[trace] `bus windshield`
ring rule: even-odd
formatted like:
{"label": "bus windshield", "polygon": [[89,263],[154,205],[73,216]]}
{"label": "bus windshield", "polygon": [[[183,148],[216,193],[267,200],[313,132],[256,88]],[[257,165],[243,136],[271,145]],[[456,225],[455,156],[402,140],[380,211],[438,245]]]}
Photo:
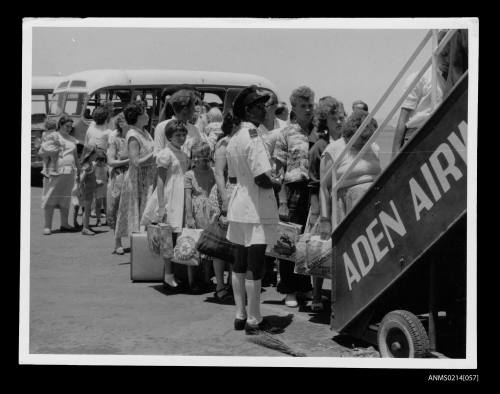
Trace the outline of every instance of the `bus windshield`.
{"label": "bus windshield", "polygon": [[82,115],[84,107],[86,95],[85,93],[68,93],[65,100],[64,109],[64,113],[65,113],[71,116],[78,116]]}
{"label": "bus windshield", "polygon": [[58,94],[54,94],[52,99],[50,103],[48,115],[55,115],[57,116],[60,115],[63,111],[63,105],[64,93],[60,93]]}

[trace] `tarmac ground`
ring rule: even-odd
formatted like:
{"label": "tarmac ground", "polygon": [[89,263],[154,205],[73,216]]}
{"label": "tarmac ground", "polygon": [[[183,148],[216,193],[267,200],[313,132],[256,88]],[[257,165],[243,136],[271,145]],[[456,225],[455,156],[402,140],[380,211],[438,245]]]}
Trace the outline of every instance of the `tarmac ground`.
{"label": "tarmac ground", "polygon": [[[113,233],[106,225],[95,229],[100,232],[94,236],[85,236],[78,233],[59,233],[55,231],[49,236],[43,235],[43,212],[40,206],[41,186],[31,187],[30,250],[29,275],[30,282],[29,354],[144,355],[250,356],[268,356],[291,357],[283,353],[249,341],[244,332],[233,330],[234,305],[221,305],[213,302],[213,292],[198,295],[184,294],[166,295],[161,283],[133,283],[130,279],[130,253],[120,256],[113,254]],[[378,353],[367,345],[339,340],[329,326],[329,281],[325,281],[324,289],[326,310],[321,314],[313,314],[306,303],[295,309],[286,307],[275,287],[265,287],[262,296],[262,313],[285,327],[284,333],[275,336],[294,350],[315,357],[347,357],[358,356],[378,357]],[[53,229],[59,228],[59,212],[55,210]],[[128,247],[128,239],[123,246]]]}

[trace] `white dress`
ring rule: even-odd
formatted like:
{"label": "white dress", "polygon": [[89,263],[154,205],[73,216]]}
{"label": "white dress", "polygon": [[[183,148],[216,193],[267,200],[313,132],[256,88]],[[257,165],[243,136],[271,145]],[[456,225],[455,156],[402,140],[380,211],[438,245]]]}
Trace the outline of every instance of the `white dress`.
{"label": "white dress", "polygon": [[264,189],[255,184],[254,178],[264,173],[271,171],[271,165],[267,153],[266,148],[255,127],[250,123],[244,122],[230,140],[226,150],[229,172],[237,178],[237,183],[231,195],[228,207],[228,214],[227,218],[229,223],[227,234],[227,239],[232,242],[246,247],[258,244],[273,244],[278,240],[277,227],[279,222],[278,211],[273,189]]}
{"label": "white dress", "polygon": [[158,152],[156,159],[157,166],[167,169],[167,178],[164,187],[164,198],[166,218],[160,218],[158,214],[159,207],[156,187],[146,205],[141,221],[141,225],[147,225],[153,222],[164,222],[170,225],[175,233],[182,233],[184,210],[184,175],[188,168],[189,159],[185,153],[168,142],[166,147]]}

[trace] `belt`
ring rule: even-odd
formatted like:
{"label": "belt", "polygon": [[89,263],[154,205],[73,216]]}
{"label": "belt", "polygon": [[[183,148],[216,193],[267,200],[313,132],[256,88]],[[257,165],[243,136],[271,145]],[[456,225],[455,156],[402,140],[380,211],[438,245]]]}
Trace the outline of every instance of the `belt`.
{"label": "belt", "polygon": [[228,178],[229,182],[229,183],[234,184],[238,183],[237,182],[237,178],[235,177],[230,177]]}

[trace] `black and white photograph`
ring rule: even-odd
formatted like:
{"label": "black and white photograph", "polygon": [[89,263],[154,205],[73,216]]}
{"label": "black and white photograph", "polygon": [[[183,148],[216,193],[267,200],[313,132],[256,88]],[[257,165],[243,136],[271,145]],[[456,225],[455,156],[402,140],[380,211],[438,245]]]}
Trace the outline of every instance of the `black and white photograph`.
{"label": "black and white photograph", "polygon": [[22,68],[21,221],[19,364],[304,367],[341,368],[477,369],[477,132],[479,18],[23,18]]}

